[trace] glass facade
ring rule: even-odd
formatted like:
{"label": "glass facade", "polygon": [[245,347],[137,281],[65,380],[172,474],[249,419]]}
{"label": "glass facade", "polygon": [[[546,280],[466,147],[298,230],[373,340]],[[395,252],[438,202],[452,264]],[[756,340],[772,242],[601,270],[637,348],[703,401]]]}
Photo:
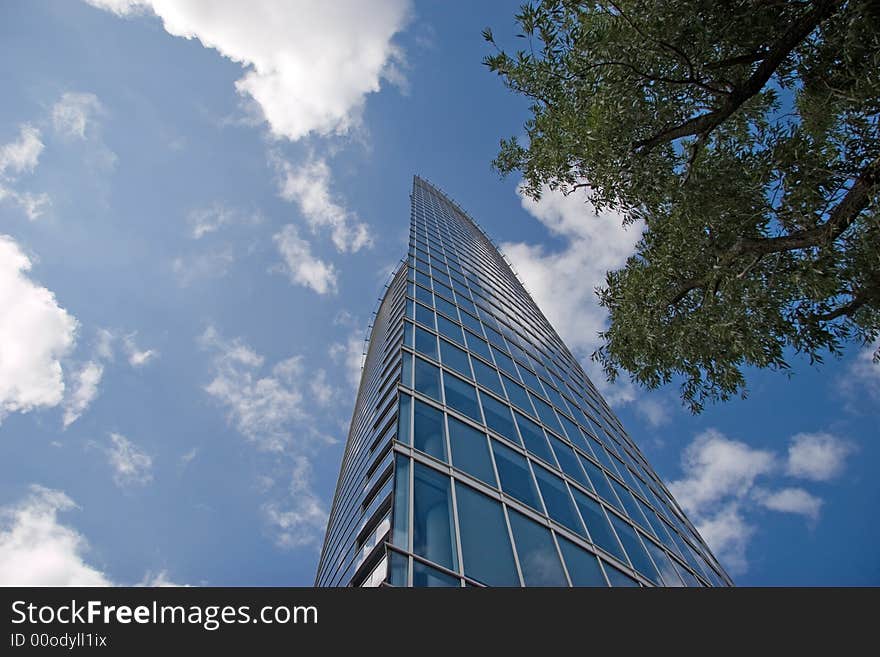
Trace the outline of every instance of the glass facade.
{"label": "glass facade", "polygon": [[426,180],[414,178],[409,251],[385,293],[374,320],[354,413],[315,583],[320,586],[728,586],[733,583],[491,241],[463,211]]}

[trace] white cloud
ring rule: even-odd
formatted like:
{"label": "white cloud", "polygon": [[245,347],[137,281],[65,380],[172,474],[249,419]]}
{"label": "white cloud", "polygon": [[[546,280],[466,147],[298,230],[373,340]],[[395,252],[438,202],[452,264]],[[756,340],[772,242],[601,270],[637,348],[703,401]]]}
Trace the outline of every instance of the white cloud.
{"label": "white cloud", "polygon": [[761,505],[771,510],[802,515],[814,523],[818,520],[819,514],[824,501],[799,487],[788,487],[775,491],[770,491],[763,489],[757,489],[754,494],[755,500]]}
{"label": "white cloud", "polygon": [[[839,388],[844,393],[854,402],[867,400],[871,402],[880,401],[880,362],[874,362],[874,355],[880,353],[880,339],[861,350],[851,362],[845,375],[839,379]],[[855,407],[851,402],[850,406]]]}
{"label": "white cloud", "polygon": [[354,329],[345,342],[339,342],[332,344],[329,350],[329,355],[335,362],[343,364],[345,366],[349,383],[354,387],[359,386],[364,358],[364,342],[363,338],[356,328]]}
{"label": "white cloud", "polygon": [[0,307],[3,311],[0,315],[0,422],[9,412],[27,412],[39,407],[57,406],[62,400],[65,388],[60,360],[68,354],[75,342],[77,322],[68,312],[59,306],[52,292],[36,284],[24,274],[31,269],[31,262],[12,237],[0,235]]}
{"label": "white cloud", "polygon": [[194,447],[183,454],[179,459],[180,465],[184,467],[188,465],[196,458],[199,452],[199,449]]}
{"label": "white cloud", "polygon": [[325,370],[320,369],[312,377],[309,386],[313,396],[316,402],[321,405],[325,405],[329,404],[333,397],[335,391],[333,387],[327,380],[327,374]]}
{"label": "white cloud", "polygon": [[74,385],[64,400],[63,426],[66,428],[78,419],[96,397],[98,393],[98,386],[102,378],[104,370],[103,366],[95,361],[89,361],[83,365],[81,369],[72,376]]}
{"label": "white cloud", "polygon": [[141,581],[135,586],[144,587],[164,588],[169,587],[186,587],[189,585],[176,583],[172,580],[166,570],[162,570],[154,574],[150,571],[147,571]]}
{"label": "white cloud", "polygon": [[85,139],[87,130],[94,116],[103,112],[103,108],[97,96],[91,93],[65,92],[52,108],[52,120],[55,131],[65,137],[72,138]]}
{"label": "white cloud", "polygon": [[208,234],[218,231],[221,227],[236,224],[257,224],[263,221],[262,215],[255,213],[249,214],[221,203],[216,203],[210,206],[193,210],[187,216],[187,222],[190,226],[192,239],[199,239]]}
{"label": "white cloud", "polygon": [[40,130],[28,124],[20,126],[18,139],[0,146],[0,201],[7,199],[19,206],[31,220],[38,218],[50,204],[50,198],[44,193],[20,192],[10,186],[21,174],[32,173],[38,164],[40,156],[44,148]]}
{"label": "white cloud", "polygon": [[187,287],[199,279],[220,278],[226,275],[235,260],[235,255],[231,247],[227,246],[201,254],[184,257],[177,257],[172,262],[171,267],[181,287]]}
{"label": "white cloud", "polygon": [[670,416],[668,407],[656,398],[642,397],[635,404],[635,410],[651,427],[655,428],[664,425],[670,421]]}
{"label": "white cloud", "polygon": [[271,160],[279,174],[279,194],[283,199],[296,203],[313,233],[322,228],[330,230],[333,243],[339,252],[356,252],[363,248],[372,246],[372,238],[368,226],[359,220],[356,214],[343,207],[333,196],[330,190],[330,170],[325,160],[312,157],[304,164],[296,168],[275,154]]}
{"label": "white cloud", "polygon": [[21,208],[29,220],[34,220],[40,217],[46,210],[51,205],[51,201],[48,195],[44,193],[35,194],[30,192],[19,192],[0,183],[0,201],[8,199]]}
{"label": "white cloud", "polygon": [[276,529],[276,543],[282,548],[295,548],[317,544],[326,527],[327,512],[323,504],[313,491],[311,485],[312,474],[310,462],[302,457],[296,457],[293,462],[289,495],[284,503],[273,502],[265,505],[263,510],[269,522]]}
{"label": "white cloud", "polygon": [[124,487],[135,485],[144,485],[153,481],[152,468],[153,462],[152,458],[126,437],[117,433],[110,433],[110,444],[102,447],[114,472],[113,478],[117,486]]}
{"label": "white cloud", "polygon": [[[568,346],[580,360],[591,379],[610,404],[632,402],[636,396],[634,387],[628,381],[620,380],[614,385],[608,384],[600,370],[588,357],[600,344],[598,333],[606,327],[608,313],[599,306],[594,289],[605,282],[606,271],[620,268],[633,252],[643,230],[643,225],[639,221],[623,229],[623,216],[617,212],[605,211],[597,214],[594,207],[586,201],[586,194],[579,191],[566,195],[544,186],[540,201],[534,201],[523,194],[521,186],[518,190],[523,208],[542,223],[553,234],[566,242],[561,250],[551,251],[542,246],[524,243],[504,243],[500,245],[537,304]],[[558,293],[559,289],[566,289],[565,296]]]}
{"label": "white cloud", "polygon": [[124,16],[150,10],[160,17],[167,33],[189,39],[196,38],[205,46],[242,65],[246,73],[235,84],[238,93],[253,100],[274,135],[295,140],[310,134],[344,134],[359,124],[360,116],[367,95],[380,91],[382,78],[394,80],[398,76],[403,54],[390,41],[408,23],[409,0],[383,0],[366,3],[352,0],[317,3],[301,0],[278,3],[271,0],[252,0],[248,2],[224,0],[86,0],[91,4]]}
{"label": "white cloud", "polygon": [[159,353],[156,349],[149,349],[143,350],[138,347],[135,341],[136,333],[125,335],[123,339],[123,344],[127,354],[129,364],[133,367],[138,368],[145,365],[158,357]]}
{"label": "white cloud", "polygon": [[28,497],[17,504],[0,508],[0,586],[107,586],[112,584],[105,574],[85,561],[88,545],[84,537],[75,530],[58,522],[58,514],[77,508],[73,501],[62,492],[38,486],[32,486]]}
{"label": "white cloud", "polygon": [[746,521],[740,511],[740,506],[736,503],[728,503],[712,514],[702,518],[696,523],[698,530],[703,538],[712,549],[714,554],[732,574],[741,574],[747,571],[748,565],[746,554],[748,544],[755,531],[755,527]]}
{"label": "white cloud", "polygon": [[791,476],[818,481],[827,481],[833,479],[843,471],[846,459],[855,449],[853,445],[830,433],[818,432],[820,433],[801,433],[792,437],[788,452],[786,471]]}
{"label": "white cloud", "polygon": [[295,226],[289,223],[272,237],[284,261],[283,271],[288,275],[292,283],[307,287],[319,294],[337,293],[337,275],[334,266],[316,257],[312,254],[309,242],[301,238]]}

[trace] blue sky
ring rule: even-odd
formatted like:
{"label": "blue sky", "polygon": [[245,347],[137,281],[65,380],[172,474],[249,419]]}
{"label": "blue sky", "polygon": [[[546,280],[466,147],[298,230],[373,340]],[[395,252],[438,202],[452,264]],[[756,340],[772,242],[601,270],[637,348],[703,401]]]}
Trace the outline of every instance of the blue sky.
{"label": "blue sky", "polygon": [[[301,3],[102,0],[55,2],[5,2],[0,10],[0,68],[6,89],[0,111],[0,296],[8,310],[0,320],[0,584],[119,584],[308,585],[312,582],[353,403],[363,338],[387,275],[405,253],[412,174],[420,173],[449,193],[500,243],[544,312],[585,365],[605,319],[591,292],[606,270],[622,264],[638,237],[638,226],[623,232],[615,215],[594,216],[580,198],[546,195],[539,204],[519,198],[516,178],[502,180],[489,168],[500,138],[520,133],[528,108],[480,64],[487,50],[479,31],[491,25],[501,41],[515,33],[516,2],[472,3],[338,2],[331,9]],[[680,407],[674,387],[649,393],[624,384],[603,388],[625,425],[740,585],[880,584],[879,530],[876,523],[880,369],[870,363],[870,350],[857,347],[821,368],[794,359],[794,374],[750,373],[750,396],[691,416]]]}

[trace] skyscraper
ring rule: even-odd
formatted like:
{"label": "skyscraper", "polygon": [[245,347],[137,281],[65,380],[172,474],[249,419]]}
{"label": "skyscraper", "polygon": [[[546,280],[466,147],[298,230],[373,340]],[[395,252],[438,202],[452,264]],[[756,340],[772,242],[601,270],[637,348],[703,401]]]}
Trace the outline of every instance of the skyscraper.
{"label": "skyscraper", "polygon": [[522,586],[729,586],[732,582],[492,242],[459,207],[424,179],[414,178],[409,251],[384,294],[375,317],[316,580],[318,586]]}

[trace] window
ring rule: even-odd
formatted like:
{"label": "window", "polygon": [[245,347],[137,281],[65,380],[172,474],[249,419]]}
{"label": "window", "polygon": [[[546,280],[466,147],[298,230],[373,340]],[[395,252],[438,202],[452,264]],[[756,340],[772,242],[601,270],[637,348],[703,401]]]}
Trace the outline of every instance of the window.
{"label": "window", "polygon": [[462,323],[467,327],[472,330],[479,335],[482,335],[482,330],[480,322],[476,318],[469,314],[462,312],[461,317]]}
{"label": "window", "polygon": [[504,393],[498,374],[496,370],[477,359],[473,359],[472,362],[477,383],[503,397]]}
{"label": "window", "polygon": [[415,399],[414,415],[413,447],[440,460],[446,461],[446,448],[443,427],[443,413],[433,407]]}
{"label": "window", "polygon": [[495,358],[495,361],[499,368],[516,379],[517,375],[512,359],[499,351],[495,347],[491,347],[491,350]]}
{"label": "window", "polygon": [[580,512],[588,532],[593,543],[626,563],[626,558],[615,536],[606,516],[605,512],[599,504],[579,491],[574,489],[573,493],[576,504]]}
{"label": "window", "polygon": [[619,499],[623,505],[627,514],[633,522],[645,526],[646,523],[641,512],[636,503],[634,498],[626,488],[613,479],[610,479],[612,485],[616,492]]}
{"label": "window", "polygon": [[428,306],[432,306],[433,304],[432,300],[433,296],[430,292],[419,286],[415,286],[415,297],[419,302],[423,303]]}
{"label": "window", "polygon": [[440,402],[440,370],[435,366],[417,357],[415,364],[415,389],[420,392]]}
{"label": "window", "polygon": [[441,316],[437,316],[437,321],[439,332],[444,336],[460,344],[464,344],[464,340],[461,327]]}
{"label": "window", "polygon": [[501,483],[502,490],[513,497],[538,510],[542,510],[536,488],[526,459],[518,453],[493,440],[492,447]]}
{"label": "window", "polygon": [[404,352],[402,356],[401,373],[401,383],[407,387],[412,387],[412,360],[413,358],[411,354]]}
{"label": "window", "polygon": [[561,524],[567,527],[576,533],[584,536],[586,535],[566,485],[563,480],[542,467],[536,465],[534,469],[540,491],[549,516]]}
{"label": "window", "polygon": [[512,404],[527,413],[532,414],[533,411],[526,392],[525,388],[516,383],[506,376],[502,376],[503,381],[508,397]]}
{"label": "window", "polygon": [[600,497],[614,506],[620,509],[620,504],[615,495],[604,472],[590,460],[583,457],[581,457],[582,464],[589,477],[594,489]]}
{"label": "window", "polygon": [[662,579],[666,586],[671,587],[680,587],[685,585],[678,573],[671,558],[666,553],[666,552],[649,539],[642,537],[642,541],[651,555],[655,565],[659,571]]}
{"label": "window", "polygon": [[415,320],[433,329],[435,328],[434,318],[435,316],[433,311],[420,304],[416,304]]}
{"label": "window", "polygon": [[445,340],[440,339],[440,349],[443,364],[459,372],[468,378],[472,378],[467,353]]}
{"label": "window", "polygon": [[619,538],[630,558],[630,561],[634,569],[638,571],[659,585],[663,584],[645,548],[633,527],[611,514],[612,522]]}
{"label": "window", "polygon": [[408,395],[402,394],[400,398],[399,406],[398,427],[398,440],[405,444],[411,444],[410,440],[411,436],[410,427],[412,398]]}
{"label": "window", "polygon": [[492,486],[496,486],[495,477],[490,454],[487,437],[483,432],[479,431],[452,417],[448,417],[452,462],[454,466]]}
{"label": "window", "polygon": [[551,464],[555,465],[551,452],[543,431],[540,426],[519,413],[516,413],[516,421],[521,433],[524,444],[527,450],[536,456]]}
{"label": "window", "polygon": [[562,428],[551,406],[542,400],[537,398],[530,394],[530,397],[533,403],[539,418],[541,419],[545,426],[561,435],[563,433]]}
{"label": "window", "polygon": [[551,445],[561,469],[564,473],[579,483],[589,488],[589,483],[580,465],[577,457],[572,448],[567,445],[557,438],[551,435],[549,437]]}
{"label": "window", "polygon": [[413,587],[460,587],[460,580],[457,578],[442,572],[423,563],[417,560],[413,560]]}
{"label": "window", "polygon": [[491,363],[491,355],[489,349],[488,343],[470,333],[467,333],[467,344],[469,349],[474,353],[482,357]]}
{"label": "window", "polygon": [[452,570],[457,569],[457,563],[453,527],[453,511],[450,490],[450,478],[422,464],[415,463],[413,481],[413,552]]}
{"label": "window", "polygon": [[486,394],[480,394],[480,397],[487,426],[500,435],[510,440],[515,443],[519,443],[511,415],[511,410],[507,405],[499,402],[493,398]]}
{"label": "window", "polygon": [[407,551],[408,549],[409,503],[409,480],[410,458],[397,453],[395,461],[395,483],[392,543]]}
{"label": "window", "polygon": [[432,358],[437,359],[437,341],[434,334],[424,330],[420,327],[416,327],[415,342],[415,347],[417,351]]}
{"label": "window", "polygon": [[639,583],[633,578],[614,567],[605,564],[605,569],[612,586],[617,587],[639,587]]}
{"label": "window", "polygon": [[567,586],[567,581],[550,531],[528,518],[517,512],[510,510],[509,514],[511,527],[525,586]]}
{"label": "window", "polygon": [[403,587],[407,586],[408,572],[408,557],[394,551],[390,551],[389,581],[391,585],[398,587]]}
{"label": "window", "polygon": [[456,492],[464,573],[470,578],[491,586],[519,586],[520,582],[517,573],[503,511],[501,504],[467,486],[456,483]]}
{"label": "window", "polygon": [[455,306],[447,301],[441,297],[436,297],[435,300],[437,310],[443,313],[454,320],[458,320],[458,315]]}
{"label": "window", "polygon": [[561,536],[557,536],[563,557],[572,585],[576,587],[606,587],[607,583],[603,575],[598,559],[593,555]]}
{"label": "window", "polygon": [[444,387],[446,403],[449,407],[481,423],[479,407],[477,401],[476,391],[473,386],[450,374],[444,375]]}

